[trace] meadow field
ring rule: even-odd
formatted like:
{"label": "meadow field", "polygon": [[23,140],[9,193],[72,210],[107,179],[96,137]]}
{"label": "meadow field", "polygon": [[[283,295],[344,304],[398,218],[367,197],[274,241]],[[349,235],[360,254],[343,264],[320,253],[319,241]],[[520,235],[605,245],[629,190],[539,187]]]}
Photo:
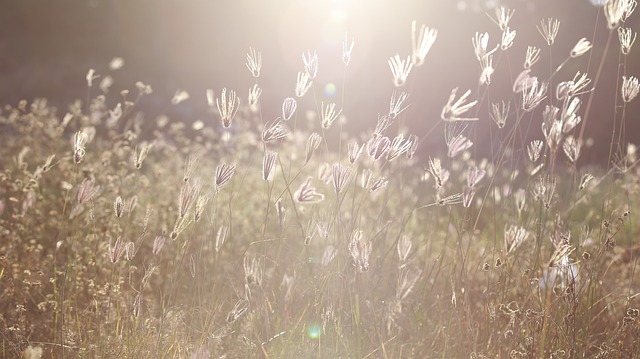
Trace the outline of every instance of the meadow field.
{"label": "meadow field", "polygon": [[[112,74],[127,62],[115,57],[102,72],[92,69],[77,76],[86,79],[86,90],[65,107],[53,106],[43,97],[3,105],[0,114],[0,358],[640,358],[640,277],[636,271],[640,256],[640,227],[636,225],[640,199],[639,136],[626,129],[639,115],[626,109],[638,100],[640,69],[627,66],[628,56],[637,56],[636,31],[627,24],[635,17],[636,0],[604,0],[594,29],[610,39],[597,56],[592,53],[592,34],[575,34],[575,46],[564,48],[554,43],[557,33],[573,31],[554,18],[540,18],[536,28],[515,31],[521,14],[501,5],[483,15],[486,27],[470,38],[465,52],[477,58],[477,88],[433,88],[446,96],[436,124],[420,134],[409,131],[406,108],[422,100],[411,92],[413,76],[429,63],[429,53],[442,31],[417,22],[406,24],[406,38],[396,40],[410,43],[413,52],[370,61],[388,61],[388,101],[371,103],[379,113],[361,134],[346,130],[359,109],[344,105],[350,94],[348,81],[339,82],[331,99],[315,80],[324,62],[313,49],[301,54],[296,83],[282,82],[292,94],[269,106],[278,112],[263,111],[261,76],[270,66],[263,63],[260,44],[250,47],[232,71],[252,74],[245,88],[214,88],[206,92],[207,116],[177,120],[163,113],[150,115],[139,105],[155,88],[145,82],[131,83],[128,90],[112,91]],[[584,133],[593,121],[609,121],[605,161],[586,161],[595,141]],[[346,74],[358,52],[358,38],[347,33],[338,54]],[[602,97],[615,98],[609,118],[589,118],[589,110]],[[526,45],[526,52],[513,52],[521,31],[536,32],[545,46]],[[164,102],[167,109],[193,102],[192,94],[179,90]],[[506,97],[492,95],[496,81],[509,84]],[[617,83],[614,90],[595,91],[605,76]],[[478,139],[479,127],[491,133],[488,142]],[[616,58],[615,67],[603,66],[605,55]],[[427,143],[439,145],[439,152],[420,150]],[[576,63],[589,65],[567,74],[566,68]]]}

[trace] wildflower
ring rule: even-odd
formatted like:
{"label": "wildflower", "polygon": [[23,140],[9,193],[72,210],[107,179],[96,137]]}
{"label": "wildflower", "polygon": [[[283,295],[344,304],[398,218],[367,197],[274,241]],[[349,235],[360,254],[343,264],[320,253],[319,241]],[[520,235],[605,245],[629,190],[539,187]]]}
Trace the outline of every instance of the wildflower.
{"label": "wildflower", "polygon": [[617,31],[622,53],[627,56],[629,52],[636,39],[637,33],[633,32],[630,28],[619,27]]}
{"label": "wildflower", "polygon": [[581,144],[580,140],[573,137],[574,136],[570,136],[565,139],[563,145],[563,149],[565,154],[569,160],[573,163],[575,163],[580,155]]}
{"label": "wildflower", "polygon": [[289,135],[290,131],[286,127],[282,125],[280,117],[276,119],[266,123],[262,131],[262,142],[267,143],[281,139]]}
{"label": "wildflower", "polygon": [[552,18],[548,18],[546,19],[542,19],[539,26],[536,27],[549,46],[553,45],[553,44],[558,32],[560,24],[559,20]]}
{"label": "wildflower", "polygon": [[592,45],[586,38],[581,38],[576,44],[572,50],[571,49],[570,55],[572,58],[576,58],[584,54],[591,49]]}
{"label": "wildflower", "polygon": [[350,164],[351,163],[355,163],[359,157],[363,150],[365,146],[364,147],[364,143],[361,147],[357,142],[354,141],[349,143],[347,149]]}
{"label": "wildflower", "polygon": [[84,157],[86,152],[85,149],[85,145],[88,140],[88,135],[82,130],[75,133],[73,137],[73,144],[74,160],[75,164],[79,164]]}
{"label": "wildflower", "polygon": [[124,202],[121,196],[119,196],[115,199],[114,204],[114,212],[116,217],[118,218],[122,217],[122,215],[124,211]]}
{"label": "wildflower", "polygon": [[303,52],[302,56],[304,64],[305,70],[309,77],[313,80],[317,76],[318,66],[318,60],[317,53],[314,51],[313,55],[309,50],[306,57],[304,53]]}
{"label": "wildflower", "polygon": [[262,176],[263,180],[267,181],[272,180],[275,169],[275,164],[277,160],[278,153],[273,151],[265,151],[263,159],[263,169]]}
{"label": "wildflower", "polygon": [[304,165],[308,163],[312,156],[319,146],[322,140],[321,136],[320,135],[316,133],[312,133],[309,137],[306,144],[305,159]]}
{"label": "wildflower", "polygon": [[629,77],[623,75],[623,81],[621,89],[621,93],[623,101],[627,103],[633,100],[638,94],[640,90],[640,84],[637,78],[633,76]]}
{"label": "wildflower", "polygon": [[290,97],[284,100],[283,103],[282,107],[283,119],[286,121],[290,120],[293,115],[295,112],[297,107],[297,103],[295,99]]}
{"label": "wildflower", "polygon": [[343,47],[343,51],[342,56],[343,62],[347,67],[350,63],[351,59],[351,54],[355,43],[353,39],[352,39],[350,45],[348,42],[348,38],[346,33],[345,32],[345,37],[342,45]]}
{"label": "wildflower", "polygon": [[534,46],[528,46],[526,51],[524,67],[526,69],[530,69],[539,59],[540,49]]}
{"label": "wildflower", "polygon": [[496,103],[491,103],[491,111],[490,115],[498,127],[499,128],[504,128],[508,115],[509,115],[510,103],[502,101],[500,104]]}
{"label": "wildflower", "polygon": [[317,192],[315,188],[311,186],[312,177],[308,177],[308,178],[295,193],[294,195],[296,199],[299,203],[318,203],[324,199],[324,195]]}
{"label": "wildflower", "polygon": [[412,31],[412,57],[411,55],[412,64],[416,66],[421,66],[424,62],[424,60],[431,48],[436,39],[438,31],[425,26],[426,25],[421,25],[419,34],[416,38],[416,21],[414,20],[411,25]]}
{"label": "wildflower", "polygon": [[387,153],[387,161],[391,161],[396,158],[408,151],[411,146],[411,142],[407,139],[405,139],[403,135],[400,134],[394,138],[391,142],[389,149]]}
{"label": "wildflower", "polygon": [[516,31],[515,30],[511,30],[507,27],[503,32],[500,47],[502,51],[506,51],[508,49],[512,46],[516,35]]}
{"label": "wildflower", "polygon": [[474,49],[475,54],[478,60],[478,61],[482,61],[483,58],[488,56],[497,50],[497,47],[491,50],[487,50],[488,42],[489,38],[489,34],[486,32],[482,34],[476,32],[475,36],[472,38],[472,42]]}
{"label": "wildflower", "polygon": [[223,164],[217,166],[215,183],[218,188],[220,188],[230,180],[234,173],[236,166],[234,165],[228,165],[223,163]]}
{"label": "wildflower", "polygon": [[529,238],[530,234],[525,228],[512,225],[507,229],[505,229],[504,236],[505,252],[506,250],[507,255],[513,252],[517,248],[526,240]]}
{"label": "wildflower", "polygon": [[508,24],[515,11],[507,8],[503,6],[496,6],[495,9],[496,18],[495,19],[491,17],[490,18],[495,24],[499,26],[500,30],[504,31],[508,28]]}
{"label": "wildflower", "polygon": [[363,234],[362,230],[357,230],[357,229],[352,232],[350,241],[348,247],[349,252],[354,260],[356,266],[360,272],[366,272],[369,268],[369,259],[371,252],[371,241],[363,240]]}
{"label": "wildflower", "polygon": [[342,110],[335,112],[335,108],[336,104],[332,103],[328,104],[325,108],[324,102],[322,102],[321,107],[322,107],[321,120],[321,124],[323,129],[328,129],[331,125],[341,114]]}
{"label": "wildflower", "polygon": [[259,85],[255,84],[249,89],[248,101],[249,105],[252,109],[256,106],[259,99],[262,93],[262,89],[257,86]]}
{"label": "wildflower", "polygon": [[613,29],[617,27],[628,18],[635,9],[637,2],[634,0],[607,0],[604,5],[604,10],[605,16],[607,20],[609,29]]}
{"label": "wildflower", "polygon": [[336,194],[340,194],[350,181],[352,174],[351,168],[344,166],[338,163],[333,165],[332,172],[333,186]]}
{"label": "wildflower", "polygon": [[408,105],[403,107],[404,103],[408,97],[408,94],[404,91],[400,93],[400,94],[396,99],[396,91],[394,90],[391,97],[389,108],[389,113],[388,115],[391,120],[395,119],[396,117],[408,107]]}
{"label": "wildflower", "polygon": [[406,82],[408,76],[413,66],[410,55],[406,60],[402,60],[398,54],[394,55],[396,56],[390,58],[388,61],[389,66],[392,72],[394,85],[397,87],[403,86]]}
{"label": "wildflower", "polygon": [[312,80],[308,73],[304,72],[298,72],[295,92],[297,97],[302,97],[308,90],[311,86],[312,84]]}
{"label": "wildflower", "polygon": [[388,138],[383,136],[378,136],[380,137],[375,137],[369,140],[367,144],[368,153],[370,157],[374,158],[375,161],[380,158],[389,151],[390,146],[391,142]]}
{"label": "wildflower", "polygon": [[540,83],[535,76],[530,88],[523,89],[522,94],[523,101],[522,106],[523,110],[528,112],[531,111],[546,98],[546,93],[548,85],[547,83]]}
{"label": "wildflower", "polygon": [[249,70],[253,76],[253,77],[257,78],[260,76],[260,72],[262,65],[262,54],[254,49],[250,47],[249,49],[249,53],[247,53],[246,58],[247,60],[246,65]]}
{"label": "wildflower", "polygon": [[183,90],[177,90],[172,99],[171,102],[174,105],[176,105],[190,98],[190,96],[188,92]]}
{"label": "wildflower", "polygon": [[226,128],[230,127],[232,121],[239,107],[239,101],[236,95],[236,91],[230,90],[227,99],[227,90],[225,87],[222,91],[220,98],[216,98],[216,104],[221,117],[222,126]]}
{"label": "wildflower", "polygon": [[468,121],[477,121],[479,118],[464,118],[458,117],[465,113],[477,103],[477,100],[464,104],[471,92],[472,91],[468,90],[454,103],[454,100],[458,89],[457,87],[452,90],[449,98],[447,103],[444,107],[441,113],[441,118],[445,121],[449,122]]}

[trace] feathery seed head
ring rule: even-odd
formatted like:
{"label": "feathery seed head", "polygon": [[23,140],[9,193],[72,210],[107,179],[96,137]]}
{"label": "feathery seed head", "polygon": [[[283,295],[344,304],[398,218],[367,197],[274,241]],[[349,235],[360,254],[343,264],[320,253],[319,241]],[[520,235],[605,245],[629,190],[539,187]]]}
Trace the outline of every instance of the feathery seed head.
{"label": "feathery seed head", "polygon": [[321,136],[317,133],[313,132],[309,137],[306,144],[305,159],[304,165],[308,163],[312,156],[319,146],[322,140]]}
{"label": "feathery seed head", "polygon": [[507,255],[513,252],[517,248],[525,241],[529,238],[530,234],[525,228],[512,225],[507,229],[505,227],[504,238],[505,250]]}
{"label": "feathery seed head", "polygon": [[347,66],[350,64],[352,51],[355,43],[356,42],[352,39],[350,43],[348,42],[348,38],[346,33],[345,32],[345,37],[342,44],[343,51],[342,53],[342,57],[343,63]]}
{"label": "feathery seed head", "polygon": [[290,120],[297,108],[297,103],[295,99],[290,97],[288,98],[284,99],[282,107],[283,119],[286,121]]}
{"label": "feathery seed head", "polygon": [[570,53],[570,57],[575,58],[579,57],[587,52],[591,49],[592,45],[586,38],[581,38],[576,44]]}
{"label": "feathery seed head", "polygon": [[619,27],[617,30],[622,53],[625,55],[628,55],[630,50],[636,39],[637,33],[632,31],[631,28]]}
{"label": "feathery seed head", "polygon": [[336,103],[329,103],[326,107],[323,101],[321,105],[322,110],[321,117],[321,125],[323,129],[328,129],[331,125],[341,114],[342,110],[336,112],[335,109]]}
{"label": "feathery seed head", "polygon": [[393,90],[390,102],[389,108],[389,112],[388,116],[393,120],[408,107],[408,105],[403,107],[404,103],[408,97],[407,93],[403,91],[397,98],[396,96],[396,92],[397,91]]}
{"label": "feathery seed head", "polygon": [[604,4],[604,13],[607,20],[609,29],[613,29],[617,27],[628,18],[635,9],[637,4],[636,0],[607,0]]}
{"label": "feathery seed head", "polygon": [[525,57],[524,67],[525,69],[529,69],[539,60],[540,48],[538,48],[534,46],[528,46],[527,49]]}
{"label": "feathery seed head", "polygon": [[363,143],[363,145],[359,145],[356,141],[353,141],[348,144],[348,149],[347,149],[349,161],[352,164],[356,162],[363,150],[365,146]]}
{"label": "feathery seed head", "polygon": [[621,93],[623,101],[627,103],[633,100],[637,96],[640,91],[640,84],[638,79],[634,76],[626,77],[628,76],[623,76],[623,81],[621,89]]}
{"label": "feathery seed head", "polygon": [[314,51],[313,55],[309,50],[306,55],[303,52],[302,56],[305,69],[306,72],[310,78],[312,80],[316,78],[318,70],[318,60],[317,53]]}
{"label": "feathery seed head", "polygon": [[491,103],[491,111],[490,115],[498,127],[499,128],[504,128],[505,124],[509,114],[510,107],[510,103],[502,101],[499,103]]}
{"label": "feathery seed head", "polygon": [[341,193],[348,184],[351,178],[353,172],[352,169],[339,163],[337,163],[332,166],[332,173],[333,185],[335,193],[337,194]]}
{"label": "feathery seed head", "polygon": [[512,30],[508,27],[503,30],[500,46],[500,47],[502,51],[505,51],[511,47],[515,38],[516,34],[516,30]]}
{"label": "feathery seed head", "polygon": [[489,16],[492,21],[499,27],[501,31],[503,31],[508,28],[509,22],[516,10],[509,9],[503,6],[496,6],[495,9],[495,16],[496,14],[495,20],[493,17]]}
{"label": "feathery seed head", "polygon": [[287,137],[291,132],[282,124],[282,120],[279,118],[266,123],[262,131],[262,140],[265,144],[271,142]]}
{"label": "feathery seed head", "polygon": [[220,98],[216,98],[216,103],[221,119],[222,125],[226,128],[230,127],[232,121],[239,107],[239,100],[237,96],[235,91],[230,90],[227,97],[227,89],[223,88]]}
{"label": "feathery seed head", "polygon": [[412,31],[411,35],[412,41],[412,53],[411,60],[413,65],[417,66],[421,66],[424,62],[425,57],[429,52],[432,46],[436,39],[438,31],[425,26],[426,25],[421,25],[420,30],[418,35],[416,37],[416,21],[414,20],[411,25]]}
{"label": "feathery seed head", "polygon": [[441,115],[441,119],[447,122],[472,121],[477,121],[479,118],[461,118],[460,116],[466,112],[474,106],[477,102],[477,100],[464,104],[471,92],[470,90],[467,90],[458,100],[454,102],[458,88],[457,87],[452,90],[447,103],[443,108]]}
{"label": "feathery seed head", "polygon": [[220,188],[228,182],[234,174],[236,166],[226,164],[222,164],[217,166],[216,171],[216,176],[215,183],[218,189]]}
{"label": "feathery seed head", "polygon": [[306,72],[298,72],[295,92],[297,97],[302,97],[308,90],[311,87],[312,83],[312,79],[308,73]]}
{"label": "feathery seed head", "polygon": [[522,89],[522,109],[527,112],[532,111],[536,107],[546,98],[546,94],[548,86],[548,82],[540,83],[536,77],[534,77],[530,87]]}
{"label": "feathery seed head", "polygon": [[311,184],[312,177],[308,177],[307,179],[300,187],[295,193],[294,196],[299,203],[316,203],[320,202],[324,199],[324,195],[317,192],[315,188]]}
{"label": "feathery seed head", "polygon": [[275,170],[275,164],[277,160],[278,154],[277,152],[267,150],[264,154],[263,161],[263,165],[262,178],[266,181],[270,181],[273,177]]}
{"label": "feathery seed head", "polygon": [[540,25],[536,26],[537,29],[549,46],[553,45],[555,39],[559,30],[560,22],[559,20],[553,18],[541,19]]}
{"label": "feathery seed head", "polygon": [[391,161],[396,158],[407,152],[410,148],[412,144],[409,139],[405,139],[403,135],[400,134],[394,138],[391,142],[389,149],[387,153],[387,161]]}
{"label": "feathery seed head", "polygon": [[376,160],[377,160],[387,153],[389,150],[391,142],[388,137],[382,136],[377,136],[379,137],[374,137],[370,139],[367,143],[367,148],[369,156]]}
{"label": "feathery seed head", "polygon": [[260,72],[262,65],[262,53],[250,47],[248,52],[246,56],[246,61],[247,59],[246,65],[249,70],[253,76],[253,77],[257,78],[260,76]]}
{"label": "feathery seed head", "polygon": [[531,162],[537,162],[540,156],[543,145],[543,142],[540,140],[532,140],[527,147],[527,151],[528,157]]}
{"label": "feathery seed head", "polygon": [[563,149],[565,154],[570,161],[570,162],[575,163],[580,155],[581,145],[582,141],[572,136],[568,136],[563,143]]}
{"label": "feathery seed head", "polygon": [[75,133],[73,137],[73,144],[74,160],[75,164],[79,164],[84,157],[86,152],[85,149],[85,145],[88,141],[88,137],[87,133],[82,130]]}
{"label": "feathery seed head", "polygon": [[257,86],[259,85],[255,84],[249,89],[248,99],[248,103],[253,112],[257,111],[257,104],[260,97],[262,93],[262,89]]}
{"label": "feathery seed head", "polygon": [[400,87],[404,85],[411,70],[413,66],[413,64],[411,60],[411,56],[408,56],[404,61],[400,58],[399,54],[394,55],[396,56],[391,57],[388,61],[389,66],[391,70],[393,78],[393,82],[396,87]]}
{"label": "feathery seed head", "polygon": [[116,217],[118,218],[122,217],[124,210],[124,202],[121,196],[117,196],[114,202],[114,212]]}

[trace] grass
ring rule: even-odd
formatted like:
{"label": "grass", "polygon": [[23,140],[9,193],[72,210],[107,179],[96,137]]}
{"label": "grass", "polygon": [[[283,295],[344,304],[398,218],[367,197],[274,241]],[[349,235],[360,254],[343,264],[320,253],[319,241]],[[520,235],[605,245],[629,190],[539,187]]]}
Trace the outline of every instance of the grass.
{"label": "grass", "polygon": [[[418,147],[428,134],[408,135],[405,126],[403,89],[405,64],[399,65],[390,112],[380,117],[377,126],[358,136],[344,132],[339,103],[331,105],[316,98],[313,53],[305,53],[305,67],[297,95],[315,98],[317,115],[309,117],[289,99],[283,121],[267,121],[257,98],[252,105],[235,103],[235,92],[226,89],[208,104],[217,122],[179,123],[163,117],[149,118],[136,107],[153,89],[141,82],[120,101],[100,93],[89,73],[86,100],[74,102],[63,115],[41,98],[5,107],[0,114],[2,168],[0,184],[0,357],[259,358],[640,358],[639,280],[636,272],[640,250],[636,217],[640,200],[638,159],[625,130],[627,99],[619,90],[615,95],[624,110],[615,113],[607,167],[575,161],[586,148],[583,132],[597,79],[607,70],[599,67],[594,78],[581,88],[579,74],[556,93],[560,75],[555,69],[525,71],[515,85],[523,88],[502,104],[487,100],[490,76],[516,78],[520,70],[492,69],[510,49],[492,51],[493,37],[485,47],[480,34],[475,49],[484,71],[478,91],[470,96],[454,90],[441,115],[447,148],[424,158]],[[490,156],[477,159],[474,126],[491,126]],[[251,49],[249,67],[258,82],[260,71],[259,51]],[[541,133],[531,120],[545,118]],[[482,108],[493,116],[476,121]],[[345,70],[351,53],[346,43]],[[557,64],[571,63],[578,53]],[[607,51],[619,52],[612,41]],[[547,92],[531,92],[536,85]]]}

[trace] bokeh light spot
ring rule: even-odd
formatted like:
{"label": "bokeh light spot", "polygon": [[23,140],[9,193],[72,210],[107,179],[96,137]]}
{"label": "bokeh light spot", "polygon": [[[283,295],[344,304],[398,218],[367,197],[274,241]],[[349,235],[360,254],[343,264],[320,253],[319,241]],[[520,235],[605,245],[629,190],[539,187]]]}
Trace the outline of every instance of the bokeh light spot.
{"label": "bokeh light spot", "polygon": [[333,97],[336,95],[337,89],[336,85],[333,83],[327,83],[324,88],[324,95],[327,97]]}
{"label": "bokeh light spot", "polygon": [[321,327],[317,324],[312,324],[308,326],[307,330],[307,334],[310,339],[318,339],[321,333]]}

